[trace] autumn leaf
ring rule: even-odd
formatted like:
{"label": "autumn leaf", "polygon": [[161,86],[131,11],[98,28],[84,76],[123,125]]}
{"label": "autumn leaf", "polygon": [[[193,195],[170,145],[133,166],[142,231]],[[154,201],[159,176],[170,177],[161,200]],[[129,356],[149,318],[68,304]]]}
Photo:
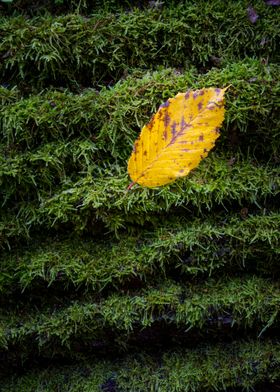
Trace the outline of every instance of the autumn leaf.
{"label": "autumn leaf", "polygon": [[168,99],[159,109],[147,125],[144,126],[139,137],[134,144],[133,151],[128,163],[128,171],[133,182],[129,187],[130,188],[136,183],[146,187],[157,187],[171,182],[180,177],[186,176],[193,169],[198,166],[199,162],[206,157],[215,144],[215,140],[219,137],[219,129],[224,118],[224,94],[227,88],[222,89],[218,88],[206,88],[201,90],[189,91],[186,93],[179,93],[173,98]]}

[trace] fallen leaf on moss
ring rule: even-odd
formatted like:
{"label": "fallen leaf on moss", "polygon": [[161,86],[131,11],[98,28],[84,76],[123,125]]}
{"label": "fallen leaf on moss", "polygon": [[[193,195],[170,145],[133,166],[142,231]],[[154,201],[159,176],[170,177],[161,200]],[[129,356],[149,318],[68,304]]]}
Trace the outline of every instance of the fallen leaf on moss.
{"label": "fallen leaf on moss", "polygon": [[208,155],[208,152],[215,146],[215,141],[219,136],[219,129],[224,118],[224,94],[227,88],[206,88],[201,90],[189,91],[186,93],[180,93],[163,104],[152,118],[148,124],[144,126],[139,137],[134,144],[133,151],[128,163],[128,171],[133,182],[129,187],[129,189],[136,183],[146,187],[157,187],[171,182],[180,177],[188,175],[191,170],[198,166],[199,162]]}

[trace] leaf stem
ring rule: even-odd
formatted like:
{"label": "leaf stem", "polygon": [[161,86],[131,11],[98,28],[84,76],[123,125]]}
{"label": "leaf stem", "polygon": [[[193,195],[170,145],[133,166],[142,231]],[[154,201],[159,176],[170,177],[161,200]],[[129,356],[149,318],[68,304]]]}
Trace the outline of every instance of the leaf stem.
{"label": "leaf stem", "polygon": [[131,188],[137,183],[133,181],[134,182],[131,182],[127,188],[127,190],[133,189]]}

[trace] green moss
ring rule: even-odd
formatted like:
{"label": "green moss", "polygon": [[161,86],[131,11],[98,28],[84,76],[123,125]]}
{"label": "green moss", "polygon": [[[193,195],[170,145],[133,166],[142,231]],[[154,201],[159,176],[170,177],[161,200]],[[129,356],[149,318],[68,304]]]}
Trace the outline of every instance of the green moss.
{"label": "green moss", "polygon": [[[143,216],[148,211],[167,211],[172,206],[182,205],[190,202],[200,209],[234,200],[262,204],[265,197],[278,195],[278,169],[272,168],[277,161],[279,124],[275,106],[279,93],[279,87],[277,82],[278,66],[271,66],[270,72],[256,60],[246,60],[226,67],[221,70],[213,70],[202,76],[197,77],[191,72],[179,75],[170,70],[131,76],[110,90],[104,89],[99,93],[89,90],[80,95],[65,92],[49,91],[45,94],[30,97],[2,107],[2,134],[1,157],[2,204],[16,215],[7,217],[8,227],[2,218],[4,241],[8,232],[8,236],[26,233],[26,229],[35,221],[45,222],[48,216],[51,223],[72,221],[80,231],[93,216],[88,212],[93,206],[96,217],[112,229],[117,229],[129,221],[145,222],[149,215]],[[164,189],[158,193],[160,198],[150,198],[158,192],[124,192],[128,182],[126,175],[126,163],[134,141],[139,131],[162,100],[189,86],[194,88],[209,85],[224,85],[233,84],[227,98],[227,115],[221,137],[216,146],[217,156],[212,154],[189,179],[168,190]],[[250,82],[251,77],[257,74],[260,79]],[[268,155],[270,165],[260,165],[267,161]],[[17,230],[22,223],[25,228]],[[269,131],[266,124],[269,120],[270,126]]]}
{"label": "green moss", "polygon": [[[0,372],[7,376],[0,389],[6,391],[154,391],[261,390],[267,381],[270,389],[279,378],[279,343],[274,338],[279,328],[280,291],[279,286],[279,84],[279,10],[262,0],[254,0],[251,4],[259,16],[255,24],[249,21],[246,0],[227,2],[222,1],[150,2],[83,1],[15,0],[9,4],[0,3],[4,15],[0,19],[0,104],[0,243],[2,247],[0,258]],[[128,191],[127,161],[139,131],[164,100],[182,91],[210,86],[229,87],[226,94],[226,117],[214,151],[188,177],[165,187],[151,190],[136,186]],[[64,361],[65,366],[56,366],[58,361]]]}
{"label": "green moss", "polygon": [[[49,91],[45,94],[32,96],[2,108],[2,142],[14,150],[14,142],[20,143],[20,150],[33,148],[46,142],[55,140],[70,141],[75,134],[92,140],[101,151],[103,159],[116,159],[126,161],[131,151],[132,145],[141,128],[156,110],[162,101],[174,95],[179,91],[185,91],[189,88],[199,88],[216,85],[221,86],[232,85],[227,95],[227,109],[223,135],[219,146],[229,149],[234,149],[239,146],[246,154],[243,144],[250,144],[252,152],[258,155],[276,152],[278,147],[279,126],[278,121],[279,98],[278,65],[271,65],[269,69],[255,60],[248,59],[237,63],[232,63],[221,70],[213,69],[204,75],[196,75],[193,70],[180,74],[171,69],[150,73],[137,72],[118,83],[111,89],[104,88],[99,92],[89,89],[78,95],[69,92]],[[232,140],[233,132],[237,133],[237,140]],[[271,125],[268,130],[266,125],[269,120]]]}
{"label": "green moss", "polygon": [[105,384],[108,379],[114,375],[115,365],[107,361],[101,360],[99,361],[86,363],[84,360],[77,368],[68,366],[69,367],[59,367],[41,371],[37,370],[25,376],[15,378],[9,382],[2,383],[2,388],[3,392],[52,392],[58,390],[62,392],[79,392],[83,391],[92,392],[100,392],[102,385]]}
{"label": "green moss", "polygon": [[12,88],[8,89],[7,87],[1,85],[0,88],[0,97],[1,107],[3,107],[5,105],[13,103],[17,101],[20,97],[20,93],[18,89],[16,88]]}
{"label": "green moss", "polygon": [[250,341],[246,342],[235,342],[231,344],[220,344],[206,347],[201,345],[195,349],[183,349],[152,356],[142,353],[113,361],[105,361],[81,360],[77,366],[59,366],[46,369],[30,371],[24,376],[16,377],[2,384],[3,392],[36,391],[51,392],[55,390],[77,392],[97,392],[101,390],[108,391],[113,388],[116,390],[133,392],[158,391],[174,392],[210,390],[225,390],[232,387],[238,387],[248,391],[253,389],[261,392],[257,387],[260,382],[266,381],[272,383],[268,386],[273,388],[273,383],[279,376],[278,368],[280,359],[277,342],[268,340],[260,342]]}
{"label": "green moss", "polygon": [[8,240],[16,235],[25,236],[31,228],[43,226],[49,228],[54,225],[69,223],[73,229],[80,233],[92,226],[92,221],[98,229],[99,222],[105,225],[112,231],[119,231],[128,225],[143,224],[150,222],[154,225],[158,224],[164,214],[166,219],[169,213],[181,214],[180,207],[191,209],[196,216],[199,212],[204,215],[215,206],[229,206],[233,203],[237,203],[237,208],[241,209],[244,205],[254,210],[266,205],[266,199],[276,197],[279,193],[279,183],[278,170],[267,166],[255,166],[247,161],[230,166],[227,159],[212,154],[212,158],[206,159],[191,176],[168,187],[153,190],[137,188],[129,192],[125,191],[129,182],[127,174],[107,172],[105,177],[95,178],[90,174],[76,182],[72,182],[68,179],[61,186],[56,188],[54,195],[49,195],[49,191],[45,191],[39,194],[39,200],[21,201],[14,209],[14,214],[8,214],[2,224],[2,240]]}
{"label": "green moss", "polygon": [[0,34],[3,38],[0,48],[0,52],[4,58],[1,70],[3,81],[13,73],[13,81],[21,82],[28,79],[35,88],[51,83],[69,85],[90,85],[118,79],[123,76],[127,69],[136,67],[151,68],[159,66],[188,68],[190,64],[213,66],[213,57],[224,63],[249,56],[277,60],[279,28],[278,18],[274,16],[274,7],[268,7],[260,0],[255,2],[255,7],[261,16],[257,24],[252,24],[246,15],[247,1],[230,2],[226,4],[221,0],[210,2],[201,1],[177,5],[171,4],[161,9],[149,8],[142,10],[135,8],[129,12],[113,13],[101,11],[88,18],[77,14],[71,14],[55,17],[47,16],[29,19],[20,16],[1,20]]}
{"label": "green moss", "polygon": [[229,217],[210,216],[203,224],[199,218],[193,221],[181,219],[166,221],[164,227],[158,227],[153,232],[146,230],[134,236],[122,234],[118,241],[108,235],[106,241],[83,241],[79,238],[68,240],[50,241],[46,244],[42,243],[40,236],[37,244],[29,245],[25,251],[21,246],[18,252],[3,254],[0,263],[3,272],[0,288],[3,293],[18,289],[30,289],[39,282],[45,282],[49,286],[58,282],[66,288],[70,285],[88,287],[95,290],[101,290],[110,285],[116,286],[135,278],[142,280],[151,280],[154,275],[158,276],[166,274],[172,267],[179,277],[182,273],[187,273],[189,277],[204,273],[210,276],[213,272],[230,267],[236,271],[250,269],[254,265],[260,270],[269,274],[277,271],[277,261],[280,252],[278,231],[280,219],[278,212],[268,215],[249,216],[243,221],[240,215]]}
{"label": "green moss", "polygon": [[29,348],[38,346],[42,352],[47,349],[55,353],[60,346],[67,346],[71,351],[73,340],[79,340],[100,339],[107,331],[111,331],[115,337],[112,343],[125,347],[128,342],[129,336],[135,329],[152,327],[154,323],[162,322],[184,328],[188,331],[194,329],[201,331],[212,326],[230,325],[244,329],[254,328],[254,336],[260,336],[272,327],[279,327],[279,309],[280,299],[279,284],[267,279],[245,276],[241,278],[225,278],[219,281],[210,279],[203,283],[197,284],[185,281],[180,284],[155,278],[152,284],[141,290],[133,290],[134,293],[112,294],[105,298],[98,301],[98,296],[84,294],[83,299],[51,297],[45,298],[45,304],[35,306],[19,301],[14,309],[2,310],[2,327],[5,331],[4,346],[11,346],[17,344],[26,345],[31,337],[33,343],[29,343]]}
{"label": "green moss", "polygon": [[[252,346],[248,343],[241,347],[239,344],[225,345],[208,348],[202,347],[192,351],[183,351],[179,353],[166,353],[162,360],[162,367],[156,361],[148,362],[148,366],[143,368],[142,364],[146,358],[134,361],[132,366],[128,367],[132,374],[124,370],[121,371],[119,384],[127,391],[144,391],[148,383],[151,390],[174,391],[223,390],[227,388],[240,386],[247,390],[269,373],[268,369],[270,361],[268,351],[265,350],[266,344],[257,344]],[[272,372],[272,377],[267,378],[273,380],[279,374],[276,368],[279,361],[279,351],[276,349],[275,353],[276,365]],[[263,355],[259,359],[261,351]]]}

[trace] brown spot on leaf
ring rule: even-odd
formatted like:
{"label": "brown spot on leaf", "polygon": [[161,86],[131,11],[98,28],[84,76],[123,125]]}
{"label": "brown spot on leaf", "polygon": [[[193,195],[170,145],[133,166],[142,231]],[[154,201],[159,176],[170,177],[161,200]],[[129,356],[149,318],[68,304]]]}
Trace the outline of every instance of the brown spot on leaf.
{"label": "brown spot on leaf", "polygon": [[150,131],[154,126],[155,118],[155,115],[153,115],[150,121],[147,125],[147,127]]}
{"label": "brown spot on leaf", "polygon": [[199,95],[199,91],[195,91],[193,94],[193,98],[196,99]]}
{"label": "brown spot on leaf", "polygon": [[198,110],[201,111],[203,106],[203,104],[204,103],[200,102],[198,104]]}
{"label": "brown spot on leaf", "polygon": [[168,111],[166,111],[164,117],[164,124],[165,128],[167,128],[171,120],[170,116],[169,115]]}
{"label": "brown spot on leaf", "polygon": [[167,101],[159,106],[161,107],[159,108],[165,108],[169,106],[171,104],[169,103],[171,102]]}
{"label": "brown spot on leaf", "polygon": [[133,147],[133,152],[136,153],[137,153],[138,145],[139,145],[139,141],[136,141]]}
{"label": "brown spot on leaf", "polygon": [[181,151],[185,152],[189,152],[191,150],[189,149],[181,149]]}
{"label": "brown spot on leaf", "polygon": [[158,116],[158,120],[161,120],[164,112],[163,110],[159,110],[157,114]]}
{"label": "brown spot on leaf", "polygon": [[174,138],[177,132],[176,127],[177,125],[175,121],[174,120],[171,126],[172,137],[173,136]]}
{"label": "brown spot on leaf", "polygon": [[204,149],[204,153],[207,153],[208,151],[205,147]]}
{"label": "brown spot on leaf", "polygon": [[144,156],[147,156],[147,152],[146,149],[143,153]]}
{"label": "brown spot on leaf", "polygon": [[203,142],[202,141],[204,140],[204,137],[202,133],[199,137],[199,141]]}
{"label": "brown spot on leaf", "polygon": [[204,91],[202,90],[200,90],[199,95],[202,96],[204,95]]}
{"label": "brown spot on leaf", "polygon": [[184,116],[182,116],[180,124],[181,131],[183,131],[190,127],[191,127],[191,125],[187,123],[186,122]]}

